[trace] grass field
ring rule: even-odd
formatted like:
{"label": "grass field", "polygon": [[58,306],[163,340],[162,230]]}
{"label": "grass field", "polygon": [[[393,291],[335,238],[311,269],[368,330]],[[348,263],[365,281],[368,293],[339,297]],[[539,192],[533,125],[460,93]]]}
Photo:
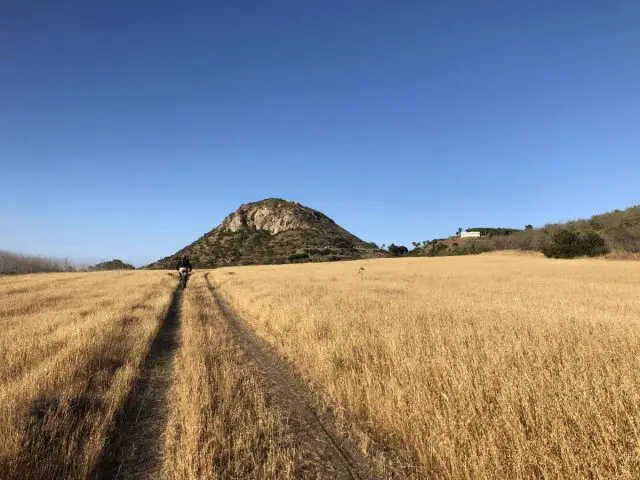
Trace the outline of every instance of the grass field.
{"label": "grass field", "polygon": [[[165,351],[164,383],[153,377],[146,380],[155,399],[161,434],[156,436],[156,467],[139,470],[134,478],[194,479],[199,478],[344,478],[331,476],[302,437],[296,411],[269,389],[263,366],[246,349],[255,343],[240,342],[213,296],[211,284],[244,323],[275,350],[308,385],[313,399],[302,402],[330,413],[338,437],[346,437],[383,478],[640,478],[640,262],[591,260],[557,261],[532,256],[500,255],[380,260],[302,265],[228,268],[195,273],[187,290],[181,294],[175,351]],[[163,270],[118,273],[52,274],[0,277],[0,479],[90,478],[119,428],[118,417],[134,394],[146,372],[163,365],[152,352],[165,326],[178,277]],[[144,437],[144,422],[133,434]],[[278,369],[270,378],[287,376]]]}
{"label": "grass field", "polygon": [[389,449],[400,461],[400,478],[640,478],[640,264],[631,262],[556,261],[530,256],[485,255],[473,257],[385,260],[332,264],[216,269],[214,278],[220,289],[246,321],[295,365],[298,372],[313,385],[316,392],[340,415],[343,430],[374,460],[377,452]]}
{"label": "grass field", "polygon": [[116,411],[122,406],[133,379],[164,314],[175,282],[164,272],[138,272],[132,273],[74,274],[48,274],[4,277],[0,278],[0,479],[46,478],[86,478],[100,455]]}
{"label": "grass field", "polygon": [[244,360],[238,348],[231,340],[202,275],[194,275],[184,300],[182,318],[182,346],[175,365],[173,387],[170,394],[170,413],[165,444],[163,474],[166,479],[240,478],[245,479],[293,479],[304,462],[280,412],[268,407],[258,381]]}

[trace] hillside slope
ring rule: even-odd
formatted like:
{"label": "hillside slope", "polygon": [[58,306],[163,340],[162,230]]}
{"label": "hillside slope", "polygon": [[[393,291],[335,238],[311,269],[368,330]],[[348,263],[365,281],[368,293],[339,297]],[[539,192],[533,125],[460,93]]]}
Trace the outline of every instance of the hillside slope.
{"label": "hillside slope", "polygon": [[208,268],[220,266],[283,263],[367,258],[385,256],[384,252],[353,235],[322,213],[297,203],[275,198],[244,204],[236,211],[227,216],[220,225],[181,250],[150,265],[149,268],[172,268],[181,256],[188,255],[194,268]]}
{"label": "hillside slope", "polygon": [[550,245],[555,234],[563,230],[582,234],[595,233],[603,239],[612,257],[637,256],[640,252],[640,204],[624,209],[595,215],[588,219],[575,220],[564,223],[554,223],[538,228],[514,232],[508,235],[495,235],[478,238],[461,238],[453,237],[432,242],[413,253],[415,255],[458,255],[471,254],[497,250],[518,250],[541,251]]}

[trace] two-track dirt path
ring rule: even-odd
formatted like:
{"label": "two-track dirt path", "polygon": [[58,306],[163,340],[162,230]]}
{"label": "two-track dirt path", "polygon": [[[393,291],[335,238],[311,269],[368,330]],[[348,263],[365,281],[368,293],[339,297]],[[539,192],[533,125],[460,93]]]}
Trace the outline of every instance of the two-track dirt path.
{"label": "two-track dirt path", "polygon": [[237,317],[224,301],[205,274],[205,280],[232,335],[243,351],[246,358],[258,368],[270,398],[288,417],[294,434],[299,440],[316,453],[330,474],[325,478],[351,480],[377,479],[378,477],[366,461],[347,440],[341,437],[335,430],[335,420],[327,413],[319,413],[313,406],[312,393],[271,346],[258,336]]}
{"label": "two-track dirt path", "polygon": [[[179,289],[174,293],[168,313],[152,343],[139,375],[121,413],[118,417],[113,437],[106,447],[93,475],[93,480],[107,480],[152,479],[159,478],[163,459],[163,445],[168,416],[167,396],[173,375],[172,360],[179,346],[180,312],[182,293]],[[335,431],[335,419],[328,413],[321,413],[313,407],[312,394],[306,386],[272,347],[259,337],[237,317],[220,296],[205,273],[206,283],[234,339],[241,348],[247,361],[256,366],[269,399],[283,413],[299,444],[315,456],[310,461],[320,463],[318,471],[327,472],[316,478],[344,480],[374,480],[380,478],[349,442]]]}
{"label": "two-track dirt path", "polygon": [[140,373],[117,421],[115,433],[98,464],[93,478],[102,480],[157,479],[161,465],[164,436],[168,415],[167,395],[171,385],[172,373],[172,359],[179,346],[180,310],[182,291],[178,289],[174,292],[168,312],[153,341]]}

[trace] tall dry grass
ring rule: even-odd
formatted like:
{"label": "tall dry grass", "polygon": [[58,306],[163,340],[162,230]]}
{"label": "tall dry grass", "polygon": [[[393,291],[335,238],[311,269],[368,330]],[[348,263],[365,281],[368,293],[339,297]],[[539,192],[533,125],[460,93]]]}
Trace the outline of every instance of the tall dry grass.
{"label": "tall dry grass", "polygon": [[58,478],[88,478],[106,440],[115,413],[122,405],[152,338],[165,314],[176,279],[163,272],[138,272],[132,273],[58,274],[33,275],[0,278],[0,479]]}
{"label": "tall dry grass", "polygon": [[276,346],[341,417],[344,429],[372,459],[381,449],[390,449],[401,462],[401,478],[483,479],[576,478],[640,478],[640,264],[632,262],[568,261],[522,256],[478,256],[364,261],[347,263],[219,269],[212,274],[222,293],[259,334]]}
{"label": "tall dry grass", "polygon": [[231,337],[219,310],[201,274],[196,274],[190,281],[189,287],[183,297],[181,333],[181,347],[174,362],[173,386],[169,396],[169,415],[164,454],[163,477],[167,479],[278,479],[313,478],[304,473],[300,451],[287,427],[283,415],[265,402],[265,395],[254,371],[247,363],[238,347]]}

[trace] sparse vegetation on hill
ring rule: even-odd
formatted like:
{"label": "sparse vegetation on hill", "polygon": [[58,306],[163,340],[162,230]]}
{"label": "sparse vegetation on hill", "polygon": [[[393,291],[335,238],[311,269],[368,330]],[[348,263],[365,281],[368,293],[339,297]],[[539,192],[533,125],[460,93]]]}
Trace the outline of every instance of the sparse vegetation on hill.
{"label": "sparse vegetation on hill", "polygon": [[296,263],[366,258],[385,256],[386,252],[379,249],[374,244],[366,243],[338,225],[331,219],[322,213],[294,202],[274,198],[243,205],[235,212],[226,217],[220,225],[191,244],[172,255],[152,264],[149,268],[173,268],[178,260],[184,255],[188,255],[194,268],[202,268],[237,265]]}
{"label": "sparse vegetation on hill", "polygon": [[474,228],[469,228],[464,231],[469,232],[480,232],[481,236],[486,236],[490,237],[503,235],[507,236],[520,231],[520,230],[512,228],[505,228],[499,227],[495,228],[491,227],[472,227]]}
{"label": "sparse vegetation on hill", "polygon": [[118,259],[113,259],[113,260],[100,263],[97,264],[88,268],[91,271],[118,270],[132,270],[136,268],[132,265],[128,264]]}
{"label": "sparse vegetation on hill", "polygon": [[564,223],[548,224],[540,228],[535,228],[531,225],[526,225],[524,230],[497,228],[471,228],[466,231],[481,231],[483,236],[476,238],[460,238],[456,236],[445,239],[439,239],[421,244],[414,243],[415,248],[408,254],[412,256],[446,256],[476,254],[499,250],[540,251],[553,258],[573,258],[581,256],[595,256],[607,254],[617,257],[640,254],[640,205],[622,210],[615,210],[611,212],[594,216],[589,219],[582,219]]}

